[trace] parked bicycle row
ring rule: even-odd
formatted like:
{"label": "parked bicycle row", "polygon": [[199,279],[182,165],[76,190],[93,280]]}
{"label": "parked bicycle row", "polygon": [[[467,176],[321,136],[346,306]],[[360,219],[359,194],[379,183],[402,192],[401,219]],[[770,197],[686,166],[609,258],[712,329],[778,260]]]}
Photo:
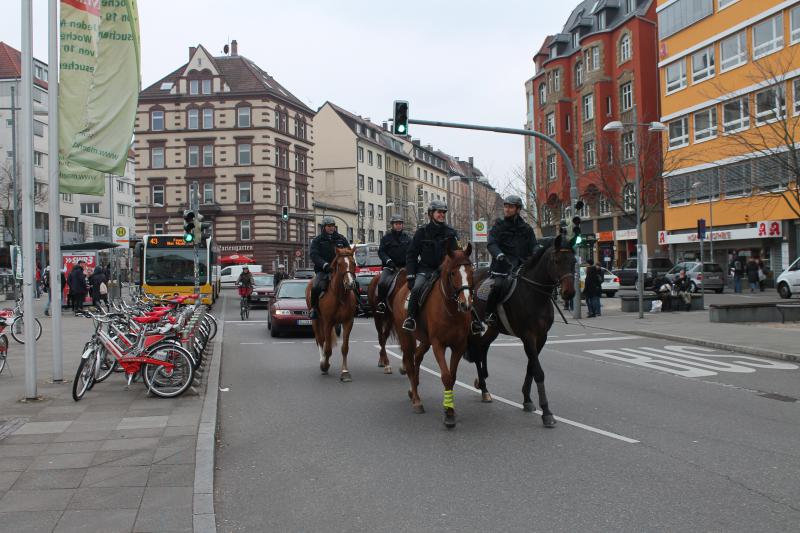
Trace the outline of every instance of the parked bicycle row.
{"label": "parked bicycle row", "polygon": [[140,378],[149,392],[158,397],[171,398],[182,394],[192,386],[197,386],[205,365],[204,355],[208,344],[216,335],[217,323],[197,294],[166,299],[150,295],[133,293],[130,302],[119,299],[111,303],[108,313],[97,307],[94,311],[83,310],[78,315],[94,320],[94,333],[84,348],[73,384],[73,399],[78,402],[96,383],[104,381],[115,373],[124,374],[128,388]]}

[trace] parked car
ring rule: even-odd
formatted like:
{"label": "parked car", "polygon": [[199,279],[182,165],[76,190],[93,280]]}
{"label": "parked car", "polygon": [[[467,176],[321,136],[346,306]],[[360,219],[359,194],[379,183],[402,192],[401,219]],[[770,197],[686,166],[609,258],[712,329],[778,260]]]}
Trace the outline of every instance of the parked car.
{"label": "parked car", "polygon": [[375,274],[371,272],[361,272],[356,275],[357,289],[361,307],[365,314],[365,316],[369,316],[373,313],[368,301],[368,287]]}
{"label": "parked car", "polygon": [[314,279],[314,269],[296,269],[294,275],[294,279]]}
{"label": "parked car", "polygon": [[[610,271],[602,267],[604,278],[601,286],[603,294],[608,297],[613,297],[620,288],[619,278]],[[580,278],[581,290],[583,290],[586,276],[586,265],[580,267]]]}
{"label": "parked car", "polygon": [[776,288],[781,298],[789,298],[794,294],[800,294],[800,256],[789,266],[789,268],[779,275],[776,281]]}
{"label": "parked car", "polygon": [[267,320],[267,326],[272,337],[278,337],[282,334],[290,332],[312,333],[312,322],[310,318],[305,296],[308,283],[306,280],[287,280],[281,282],[270,304]]}
{"label": "parked car", "polygon": [[664,276],[672,282],[678,277],[680,270],[685,268],[690,281],[691,292],[698,292],[704,287],[705,291],[714,291],[718,293],[722,293],[725,286],[723,271],[719,265],[707,262],[703,264],[703,269],[701,273],[699,262],[683,262],[676,265]]}
{"label": "parked car", "polygon": [[234,288],[243,268],[247,266],[250,272],[253,273],[262,272],[262,265],[231,265],[223,268],[220,272],[220,283],[222,288]]}
{"label": "parked car", "polygon": [[250,296],[250,303],[253,308],[259,306],[268,307],[269,303],[274,291],[274,277],[272,274],[262,273],[253,273],[252,275],[254,283],[253,291]]}
{"label": "parked car", "polygon": [[[674,265],[670,259],[653,257],[655,258],[648,258],[647,264],[644,273],[645,288],[652,288],[653,279],[665,275]],[[637,279],[637,267],[638,263],[636,258],[630,258],[623,264],[622,268],[613,270],[613,274],[619,278],[620,286],[635,286]]]}

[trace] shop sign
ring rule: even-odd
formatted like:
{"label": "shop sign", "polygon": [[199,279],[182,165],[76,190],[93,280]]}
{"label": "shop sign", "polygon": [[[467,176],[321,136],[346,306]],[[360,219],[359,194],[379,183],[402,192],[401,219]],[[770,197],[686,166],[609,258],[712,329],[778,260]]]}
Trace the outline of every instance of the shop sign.
{"label": "shop sign", "polygon": [[616,240],[635,240],[637,237],[637,229],[628,229],[626,230],[617,230],[615,233]]}
{"label": "shop sign", "polygon": [[[720,230],[708,231],[706,240],[721,241],[743,240],[748,239],[771,238],[778,238],[782,237],[782,226],[780,221],[759,221],[754,228],[745,228],[726,230]],[[698,236],[696,232],[681,234],[670,234],[665,231],[659,231],[658,245],[693,243],[699,242]]]}
{"label": "shop sign", "polygon": [[614,239],[614,232],[612,231],[602,231],[597,233],[597,237],[598,241],[602,242],[606,242],[613,241]]}

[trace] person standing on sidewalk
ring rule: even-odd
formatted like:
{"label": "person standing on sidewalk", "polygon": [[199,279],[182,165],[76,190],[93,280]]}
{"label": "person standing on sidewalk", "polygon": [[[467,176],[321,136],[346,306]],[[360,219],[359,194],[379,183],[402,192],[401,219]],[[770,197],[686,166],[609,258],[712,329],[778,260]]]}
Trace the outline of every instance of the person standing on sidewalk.
{"label": "person standing on sidewalk", "polygon": [[584,291],[586,296],[588,311],[587,318],[600,316],[600,299],[602,292],[602,278],[599,270],[594,264],[593,259],[588,259],[587,263],[584,287]]}
{"label": "person standing on sidewalk", "polygon": [[745,271],[744,266],[742,259],[735,251],[733,257],[730,267],[731,272],[732,271],[734,282],[734,293],[742,293],[741,281],[744,276]]}
{"label": "person standing on sidewalk", "polygon": [[102,310],[102,303],[104,300],[108,309],[107,288],[107,280],[104,269],[99,266],[97,266],[89,278],[90,292],[92,300],[92,305]]}
{"label": "person standing on sidewalk", "polygon": [[87,293],[87,282],[84,270],[85,261],[79,261],[77,265],[72,269],[67,280],[70,294],[72,299],[73,310],[76,314],[83,310],[83,303]]}
{"label": "person standing on sidewalk", "polygon": [[753,293],[759,288],[759,267],[754,258],[751,256],[747,263],[746,268],[746,274],[750,289],[750,292]]}

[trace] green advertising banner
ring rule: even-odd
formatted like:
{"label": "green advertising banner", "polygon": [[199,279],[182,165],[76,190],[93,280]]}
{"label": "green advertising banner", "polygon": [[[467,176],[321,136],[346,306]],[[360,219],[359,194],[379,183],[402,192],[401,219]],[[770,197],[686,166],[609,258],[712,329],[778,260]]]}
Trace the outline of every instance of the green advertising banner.
{"label": "green advertising banner", "polygon": [[140,84],[140,56],[138,18],[136,0],[61,0],[60,38],[59,127],[60,193],[103,195],[105,191],[103,172],[123,175],[132,138]]}

